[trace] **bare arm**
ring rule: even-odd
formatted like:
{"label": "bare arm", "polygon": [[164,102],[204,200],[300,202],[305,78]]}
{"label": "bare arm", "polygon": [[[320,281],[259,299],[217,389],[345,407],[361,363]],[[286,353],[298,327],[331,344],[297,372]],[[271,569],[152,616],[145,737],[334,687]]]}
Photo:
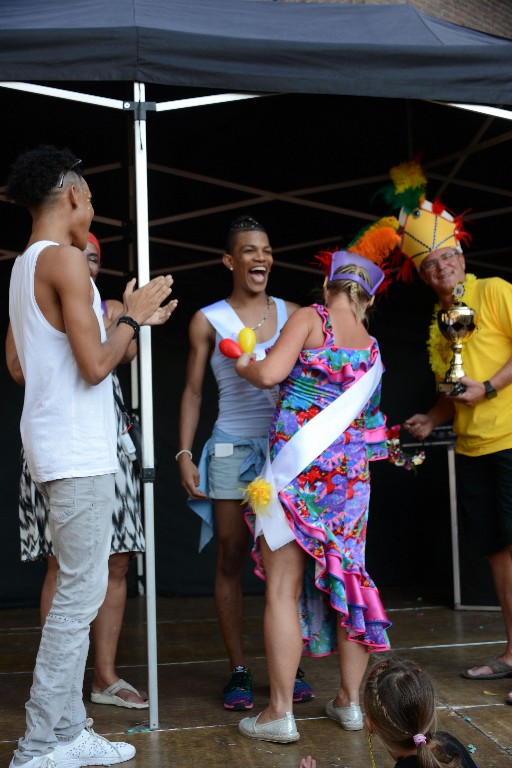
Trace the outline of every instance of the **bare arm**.
{"label": "bare arm", "polygon": [[[156,326],[165,324],[169,319],[171,315],[178,305],[178,299],[172,299],[163,306],[157,308],[153,314],[142,323],[142,325],[151,326]],[[108,315],[110,322],[109,324],[122,315],[124,311],[124,307],[122,303],[116,300],[106,300]]]}
{"label": "bare arm", "polygon": [[25,383],[23,372],[19,360],[12,332],[11,324],[9,323],[7,332],[5,345],[6,357],[6,362],[8,370],[11,376],[16,383],[23,386]]}
{"label": "bare arm", "polygon": [[[87,264],[79,250],[70,246],[52,249],[51,260],[46,258],[40,274],[43,289],[54,291],[61,306],[63,328],[66,332],[81,375],[88,384],[95,385],[102,381],[123,359],[133,337],[133,329],[127,324],[116,325],[106,341],[101,343],[100,331],[90,298],[90,282]],[[141,289],[133,292],[134,280],[128,284],[123,298],[124,310],[123,314],[128,315],[140,324],[150,317],[171,292],[172,277],[157,277]]]}
{"label": "bare arm", "polygon": [[[178,299],[170,300],[165,306],[156,308],[158,309],[141,325],[155,326],[162,325],[168,321],[178,303]],[[105,326],[107,330],[107,338],[111,334],[115,326],[115,322],[124,312],[124,306],[120,301],[113,299],[106,300],[107,314],[104,318]],[[129,363],[135,358],[138,352],[138,344],[136,340],[132,340],[124,357],[121,361],[123,363]]]}
{"label": "bare arm", "polygon": [[[124,312],[124,305],[118,300],[109,299],[105,301],[107,313],[103,318],[105,327],[107,332],[107,337],[108,339],[115,329],[115,322]],[[132,339],[124,356],[120,362],[123,363],[130,363],[136,356],[138,352],[138,344],[137,340]]]}
{"label": "bare arm", "polygon": [[[192,451],[193,443],[199,421],[205,372],[215,339],[215,334],[214,330],[202,312],[197,312],[190,321],[189,334],[190,351],[188,355],[185,386],[182,395],[180,408],[179,445],[180,450]],[[197,489],[200,479],[198,469],[188,453],[182,453],[177,459],[181,482],[187,494],[193,498],[199,499],[208,497]]]}
{"label": "bare arm", "polygon": [[502,389],[512,383],[512,358],[510,358],[501,369],[500,369],[491,377],[490,382],[494,389],[499,392]]}
{"label": "bare arm", "polygon": [[[466,388],[465,392],[460,395],[451,398],[472,408],[485,400],[486,391],[483,382],[474,380],[468,377],[462,377],[460,381]],[[507,386],[512,383],[512,357],[489,379],[492,387],[498,392]]]}
{"label": "bare arm", "polygon": [[[477,381],[467,377],[463,377],[459,380],[466,388],[465,392],[460,395],[455,396],[441,397],[427,414],[416,414],[404,422],[404,427],[416,438],[422,440],[429,436],[434,428],[451,420],[455,412],[454,402],[459,402],[470,407],[474,407],[484,401],[486,392],[483,382]],[[512,359],[509,359],[505,365],[495,373],[489,381],[497,392],[512,383]]]}
{"label": "bare arm", "polygon": [[407,419],[403,425],[417,440],[424,440],[429,436],[435,427],[446,423],[453,418],[455,411],[455,407],[453,402],[453,398],[440,397],[432,408],[425,414],[416,414]]}
{"label": "bare arm", "polygon": [[276,342],[265,359],[260,361],[254,361],[250,355],[244,354],[236,361],[236,372],[255,386],[261,388],[269,388],[284,380],[291,371],[313,328],[313,323],[318,314],[314,310],[308,307],[296,310],[284,326]]}

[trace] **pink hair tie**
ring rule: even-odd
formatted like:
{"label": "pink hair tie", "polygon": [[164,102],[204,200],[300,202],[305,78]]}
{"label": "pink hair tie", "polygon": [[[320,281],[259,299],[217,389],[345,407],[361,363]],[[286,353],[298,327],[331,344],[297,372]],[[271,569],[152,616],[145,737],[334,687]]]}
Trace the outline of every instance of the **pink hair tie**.
{"label": "pink hair tie", "polygon": [[420,733],[413,736],[413,740],[416,746],[418,746],[427,742],[427,740],[426,736]]}

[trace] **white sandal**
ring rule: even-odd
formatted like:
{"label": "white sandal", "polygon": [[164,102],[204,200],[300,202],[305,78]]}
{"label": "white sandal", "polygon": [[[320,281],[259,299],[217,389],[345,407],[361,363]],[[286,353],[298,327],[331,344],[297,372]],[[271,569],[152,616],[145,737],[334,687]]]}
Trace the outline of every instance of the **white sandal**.
{"label": "white sandal", "polygon": [[126,700],[116,694],[121,690],[128,690],[142,698],[140,693],[131,685],[122,679],[118,679],[117,681],[99,693],[91,692],[91,701],[96,704],[104,704],[117,706],[132,709],[147,709],[149,706],[149,702],[138,703]]}

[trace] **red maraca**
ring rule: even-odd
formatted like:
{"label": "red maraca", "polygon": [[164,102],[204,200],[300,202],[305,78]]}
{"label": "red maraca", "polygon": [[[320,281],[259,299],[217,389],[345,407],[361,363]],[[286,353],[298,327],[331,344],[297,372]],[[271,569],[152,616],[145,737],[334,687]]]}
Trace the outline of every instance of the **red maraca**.
{"label": "red maraca", "polygon": [[254,331],[250,328],[246,327],[241,329],[238,336],[238,343],[230,338],[222,339],[219,345],[220,352],[227,357],[232,359],[236,359],[241,356],[242,353],[251,353],[255,347],[256,341],[256,337]]}
{"label": "red maraca", "polygon": [[242,355],[242,351],[238,343],[234,340],[229,338],[225,338],[220,341],[219,346],[219,351],[225,356],[232,359],[236,359]]}

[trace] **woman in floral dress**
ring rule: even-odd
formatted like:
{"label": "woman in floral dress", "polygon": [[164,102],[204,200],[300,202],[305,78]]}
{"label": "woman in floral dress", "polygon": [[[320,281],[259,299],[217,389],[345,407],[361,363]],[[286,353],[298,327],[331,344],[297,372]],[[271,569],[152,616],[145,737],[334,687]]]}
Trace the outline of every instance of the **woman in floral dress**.
{"label": "woman in floral dress", "polygon": [[[347,730],[360,730],[363,726],[358,694],[368,661],[368,652],[389,650],[386,629],[390,626],[376,588],[365,568],[365,546],[370,488],[368,460],[387,458],[385,420],[379,409],[381,365],[378,342],[367,333],[364,316],[385,274],[373,263],[353,253],[335,251],[324,289],[325,303],[296,310],[264,361],[255,362],[245,354],[236,363],[237,372],[256,386],[265,388],[283,382],[269,434],[269,458],[262,479],[255,481],[249,489],[250,506],[245,517],[255,533],[254,557],[258,575],[267,580],[264,629],[271,694],[269,706],[257,717],[242,720],[239,727],[244,736],[271,741],[286,742],[299,739],[292,712],[293,677],[302,652],[319,657],[339,650],[340,684],[334,699],[326,705],[326,714]],[[279,535],[268,526],[281,517]],[[274,507],[265,504],[271,494],[281,503]]]}

